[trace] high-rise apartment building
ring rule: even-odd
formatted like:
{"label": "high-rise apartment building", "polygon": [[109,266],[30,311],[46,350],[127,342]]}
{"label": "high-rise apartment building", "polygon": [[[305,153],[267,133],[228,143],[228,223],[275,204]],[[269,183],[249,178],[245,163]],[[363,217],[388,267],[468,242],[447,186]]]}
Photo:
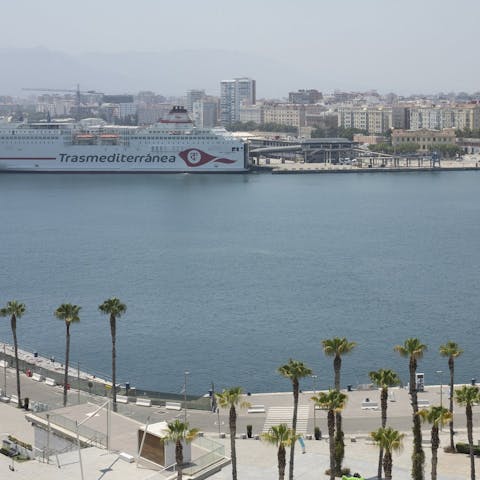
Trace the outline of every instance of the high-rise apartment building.
{"label": "high-rise apartment building", "polygon": [[220,98],[220,123],[226,127],[230,126],[234,123],[240,121],[240,105],[254,105],[256,102],[256,81],[250,78],[243,77],[230,80],[221,81]]}
{"label": "high-rise apartment building", "polygon": [[192,113],[192,118],[196,126],[200,128],[211,128],[216,126],[218,122],[218,99],[211,97],[206,97],[201,100],[193,102]]}
{"label": "high-rise apartment building", "polygon": [[205,90],[193,89],[192,90],[188,90],[186,94],[186,106],[187,110],[189,113],[193,113],[193,104],[198,101],[202,100],[206,95]]}

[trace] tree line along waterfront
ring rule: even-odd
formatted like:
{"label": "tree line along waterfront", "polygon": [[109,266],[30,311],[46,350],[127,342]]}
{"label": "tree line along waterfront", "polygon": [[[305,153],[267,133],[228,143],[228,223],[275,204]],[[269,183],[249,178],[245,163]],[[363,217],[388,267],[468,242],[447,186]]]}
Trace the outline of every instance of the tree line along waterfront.
{"label": "tree line along waterfront", "polygon": [[[450,374],[450,396],[449,408],[438,405],[420,409],[417,394],[419,387],[416,380],[417,366],[428,347],[417,338],[408,338],[401,344],[395,346],[394,350],[408,361],[409,381],[409,392],[412,408],[412,420],[413,446],[411,460],[411,479],[416,480],[424,480],[425,476],[424,469],[426,460],[422,442],[421,422],[427,422],[431,427],[431,480],[437,480],[438,449],[440,445],[439,428],[444,425],[449,424],[449,445],[443,449],[448,453],[468,453],[470,461],[471,480],[475,480],[475,470],[474,455],[477,453],[473,444],[473,427],[472,406],[480,402],[480,394],[477,385],[465,385],[460,388],[454,389],[455,360],[464,352],[456,342],[448,341],[439,347],[439,354],[447,360]],[[329,448],[329,468],[325,473],[333,480],[337,477],[350,478],[350,469],[344,466],[345,449],[344,434],[342,427],[342,412],[348,400],[348,394],[340,390],[342,357],[350,353],[356,348],[357,344],[344,338],[335,337],[321,341],[324,354],[333,358],[334,388],[326,392],[320,392],[311,397],[311,401],[320,409],[326,411],[327,417]],[[293,415],[291,429],[285,424],[272,426],[267,433],[262,434],[263,440],[277,447],[278,479],[282,480],[286,477],[287,457],[286,447],[290,448],[288,467],[288,480],[294,480],[294,453],[296,442],[300,436],[296,431],[299,393],[301,380],[313,375],[313,371],[303,362],[291,359],[287,363],[278,368],[278,373],[291,381],[293,396]],[[393,453],[402,449],[404,434],[388,426],[388,401],[389,388],[400,384],[400,378],[395,371],[381,368],[368,374],[373,384],[381,390],[381,426],[369,435],[379,448],[379,454],[377,478],[392,479]],[[236,453],[235,445],[237,409],[246,407],[241,387],[236,386],[225,390],[217,396],[219,407],[229,409],[229,422],[232,464],[232,479],[237,480]],[[454,443],[453,405],[454,399],[460,407],[464,407],[467,423],[468,445]],[[320,432],[316,430],[315,435],[318,439]]]}
{"label": "tree line along waterfront", "polygon": [[[449,444],[443,450],[452,454],[457,452],[468,453],[470,461],[471,479],[475,480],[475,467],[474,456],[476,452],[473,442],[473,423],[472,406],[480,403],[480,394],[477,385],[465,385],[460,388],[454,389],[455,360],[464,352],[456,342],[449,341],[439,346],[438,352],[447,362],[450,374],[449,391],[449,407],[436,406],[420,409],[417,393],[421,389],[416,377],[418,364],[428,347],[417,338],[409,338],[394,347],[395,352],[407,360],[409,376],[408,390],[412,407],[412,422],[413,444],[411,460],[411,479],[423,480],[426,458],[422,443],[421,421],[431,424],[431,479],[436,480],[437,476],[438,449],[440,445],[439,427],[449,424]],[[329,443],[330,466],[327,473],[331,479],[350,473],[348,468],[344,466],[345,446],[342,422],[342,412],[348,400],[348,393],[341,392],[341,376],[342,358],[356,350],[358,344],[343,337],[334,337],[321,342],[323,353],[333,359],[333,388],[326,392],[314,393],[311,399],[315,406],[326,412]],[[296,431],[300,388],[302,380],[313,376],[313,370],[301,361],[290,359],[287,363],[278,367],[278,374],[290,381],[293,395],[293,413],[291,428],[284,424],[274,426],[262,436],[263,440],[277,446],[278,474],[281,480],[285,477],[287,465],[287,447],[290,451],[288,462],[288,479],[293,480],[294,470],[295,446],[300,437]],[[393,453],[403,447],[403,434],[388,425],[388,401],[389,388],[401,384],[399,375],[393,370],[380,368],[369,373],[370,382],[380,389],[381,424],[377,430],[371,433],[372,440],[379,446],[378,477],[392,478]],[[235,443],[236,433],[237,410],[248,406],[241,386],[234,386],[214,394],[214,402],[220,408],[228,410],[232,467],[232,479],[237,480],[237,464]],[[68,374],[71,326],[80,322],[81,306],[64,302],[52,314],[65,324],[65,370],[63,388],[63,406],[68,404]],[[22,402],[18,353],[17,323],[26,313],[26,305],[13,299],[0,309],[0,316],[9,318],[14,345],[18,408],[28,408],[28,402]],[[116,321],[126,313],[128,307],[115,296],[106,300],[98,306],[99,312],[109,319],[111,338],[112,385],[116,385]],[[180,479],[183,459],[181,448],[182,441],[192,441],[198,430],[189,428],[188,422],[169,423],[169,439],[176,444],[176,457],[179,468],[178,473]],[[468,444],[454,444],[453,400],[465,410]],[[116,388],[112,388],[113,410],[117,411]],[[315,428],[316,439],[322,434]]]}

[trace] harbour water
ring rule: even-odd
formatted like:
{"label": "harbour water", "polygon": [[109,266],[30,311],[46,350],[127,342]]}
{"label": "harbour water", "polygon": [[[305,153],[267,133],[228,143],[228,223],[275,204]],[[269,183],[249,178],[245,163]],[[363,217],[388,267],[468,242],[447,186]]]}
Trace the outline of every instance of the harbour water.
{"label": "harbour water", "polygon": [[[97,306],[109,296],[117,296],[128,305],[128,313],[117,322],[118,380],[140,387],[180,393],[188,370],[188,393],[206,393],[213,381],[216,388],[238,385],[251,392],[289,390],[291,384],[276,373],[276,368],[291,357],[306,362],[317,374],[316,387],[328,387],[332,382],[332,362],[322,354],[320,341],[333,336],[346,336],[359,344],[353,353],[343,360],[343,385],[367,383],[369,370],[392,367],[407,381],[407,361],[393,352],[393,346],[412,336],[418,336],[430,349],[418,366],[428,384],[448,381],[448,365],[438,354],[438,346],[448,340],[457,341],[466,352],[455,363],[458,382],[479,378],[478,335],[480,251],[480,172],[420,172],[415,174],[285,175],[58,175],[0,174],[0,304],[14,298],[26,303],[28,312],[17,324],[20,345],[60,359],[64,355],[65,327],[52,313],[62,302],[81,304],[81,324],[71,326],[71,358],[85,370],[108,376],[110,371],[110,335],[108,319],[99,314]],[[0,321],[0,341],[12,342],[8,319]],[[311,378],[303,383],[311,390]]]}

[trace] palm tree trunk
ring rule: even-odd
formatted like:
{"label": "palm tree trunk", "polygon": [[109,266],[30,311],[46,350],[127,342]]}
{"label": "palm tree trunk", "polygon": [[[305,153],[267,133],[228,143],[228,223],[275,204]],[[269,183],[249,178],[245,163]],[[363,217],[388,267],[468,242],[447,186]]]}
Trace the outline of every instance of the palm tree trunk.
{"label": "palm tree trunk", "polygon": [[334,370],[334,384],[335,390],[340,391],[340,381],[341,365],[342,361],[340,355],[335,355],[333,364]]}
{"label": "palm tree trunk", "polygon": [[471,480],[475,480],[475,466],[474,459],[473,436],[473,428],[472,407],[469,403],[466,406],[467,430],[468,439],[469,447],[469,451],[471,470]]}
{"label": "palm tree trunk", "polygon": [[[344,436],[342,426],[342,417],[341,412],[337,412],[335,416],[335,430],[336,428],[335,437],[335,472],[337,476],[341,476],[342,467],[344,455]],[[336,355],[333,362],[334,370],[334,382],[336,391],[340,391],[340,384],[341,366],[342,360],[340,355]]]}
{"label": "palm tree trunk", "polygon": [[384,470],[385,474],[385,479],[387,480],[391,480],[392,478],[392,466],[393,468],[392,453],[387,450],[385,453],[383,461]]}
{"label": "palm tree trunk", "polygon": [[344,455],[344,434],[342,428],[342,416],[340,412],[335,413],[335,470],[336,476],[341,477],[342,475],[342,467]]}
{"label": "palm tree trunk", "polygon": [[436,480],[437,478],[438,452],[439,444],[440,443],[439,436],[439,429],[438,425],[434,424],[431,430],[431,448],[432,452],[431,461],[431,480]]}
{"label": "palm tree trunk", "polygon": [[12,314],[11,319],[11,326],[14,343],[14,350],[15,358],[16,372],[17,392],[18,404],[18,408],[22,407],[21,395],[20,382],[19,363],[18,354],[18,344],[16,332],[16,316]]}
{"label": "palm tree trunk", "polygon": [[335,480],[335,414],[333,410],[328,410],[327,421],[328,425],[329,441],[330,465],[330,480]]}
{"label": "palm tree trunk", "polygon": [[418,402],[416,382],[415,374],[416,374],[417,363],[415,358],[411,357],[409,362],[410,380],[409,390],[413,412],[413,443],[412,466],[412,480],[423,480],[424,476],[424,454],[422,445],[421,421],[418,412]]}
{"label": "palm tree trunk", "polygon": [[68,377],[69,361],[70,339],[70,322],[66,321],[66,345],[65,368],[64,378],[63,401],[63,406],[66,407],[67,405],[67,393]]}
{"label": "palm tree trunk", "polygon": [[[293,391],[294,403],[292,423],[292,427],[293,435],[296,435],[297,416],[299,396],[299,384],[298,379],[292,379],[293,387]],[[293,480],[294,470],[294,457],[295,445],[296,441],[293,441],[290,447],[289,473],[289,480]]]}
{"label": "palm tree trunk", "polygon": [[277,459],[278,457],[278,464],[279,480],[284,480],[285,475],[286,459],[286,453],[285,448],[281,443],[278,449]]}
{"label": "palm tree trunk", "polygon": [[[381,388],[381,424],[382,428],[386,427],[387,418],[388,398],[388,388]],[[383,455],[384,451],[382,446],[380,446],[379,451],[379,458],[377,476],[378,480],[382,478]]]}
{"label": "palm tree trunk", "polygon": [[377,478],[380,480],[382,479],[382,475],[383,457],[383,447],[380,447],[379,450],[379,460],[377,472]]}
{"label": "palm tree trunk", "polygon": [[232,466],[232,480],[237,480],[237,473],[236,450],[236,446],[235,442],[236,432],[236,410],[233,404],[230,409],[229,421],[230,433],[231,456]]}
{"label": "palm tree trunk", "polygon": [[455,451],[454,438],[454,432],[453,413],[454,391],[454,361],[453,357],[449,357],[448,363],[450,372],[450,393],[449,406],[449,410],[451,414],[451,419],[449,423],[450,437],[450,448],[453,453]]}
{"label": "palm tree trunk", "polygon": [[113,410],[115,412],[117,412],[116,389],[116,321],[115,316],[111,315],[110,318],[111,333],[112,343],[112,388]]}
{"label": "palm tree trunk", "polygon": [[177,480],[182,480],[183,472],[183,448],[182,444],[180,440],[177,440],[175,446],[175,452],[177,468]]}

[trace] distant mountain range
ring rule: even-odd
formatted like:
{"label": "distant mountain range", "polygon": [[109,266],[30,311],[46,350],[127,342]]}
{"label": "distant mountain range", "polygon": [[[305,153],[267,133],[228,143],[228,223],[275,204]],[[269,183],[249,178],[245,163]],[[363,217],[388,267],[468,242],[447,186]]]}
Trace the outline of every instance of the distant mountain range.
{"label": "distant mountain range", "polygon": [[350,55],[340,59],[335,52],[326,45],[322,50],[317,51],[279,52],[276,59],[254,53],[216,49],[188,50],[153,52],[93,53],[71,54],[42,47],[32,48],[0,48],[0,94],[21,95],[21,87],[75,89],[78,83],[82,90],[95,90],[107,93],[135,93],[142,90],[150,90],[165,96],[183,96],[188,89],[205,89],[208,94],[219,95],[220,80],[241,76],[253,77],[257,82],[257,98],[286,98],[289,92],[304,88],[313,88],[328,93],[335,89],[362,91],[377,89],[385,93],[392,91],[399,93],[434,93],[440,91],[478,91],[476,63],[443,69],[441,75],[428,62],[413,64],[407,69],[388,54],[380,63],[376,55]]}
{"label": "distant mountain range", "polygon": [[237,76],[248,76],[257,80],[257,96],[286,97],[289,91],[301,88],[320,88],[320,85],[306,85],[296,83],[297,70],[267,58],[247,53],[217,50],[197,50],[162,52],[142,52],[69,54],[40,47],[28,49],[0,48],[0,63],[2,71],[0,78],[0,94],[20,95],[22,87],[73,89],[79,84],[82,90],[95,90],[107,93],[135,93],[141,90],[150,90],[166,96],[184,95],[188,89],[197,88],[204,89],[210,94],[219,94],[219,81]]}

